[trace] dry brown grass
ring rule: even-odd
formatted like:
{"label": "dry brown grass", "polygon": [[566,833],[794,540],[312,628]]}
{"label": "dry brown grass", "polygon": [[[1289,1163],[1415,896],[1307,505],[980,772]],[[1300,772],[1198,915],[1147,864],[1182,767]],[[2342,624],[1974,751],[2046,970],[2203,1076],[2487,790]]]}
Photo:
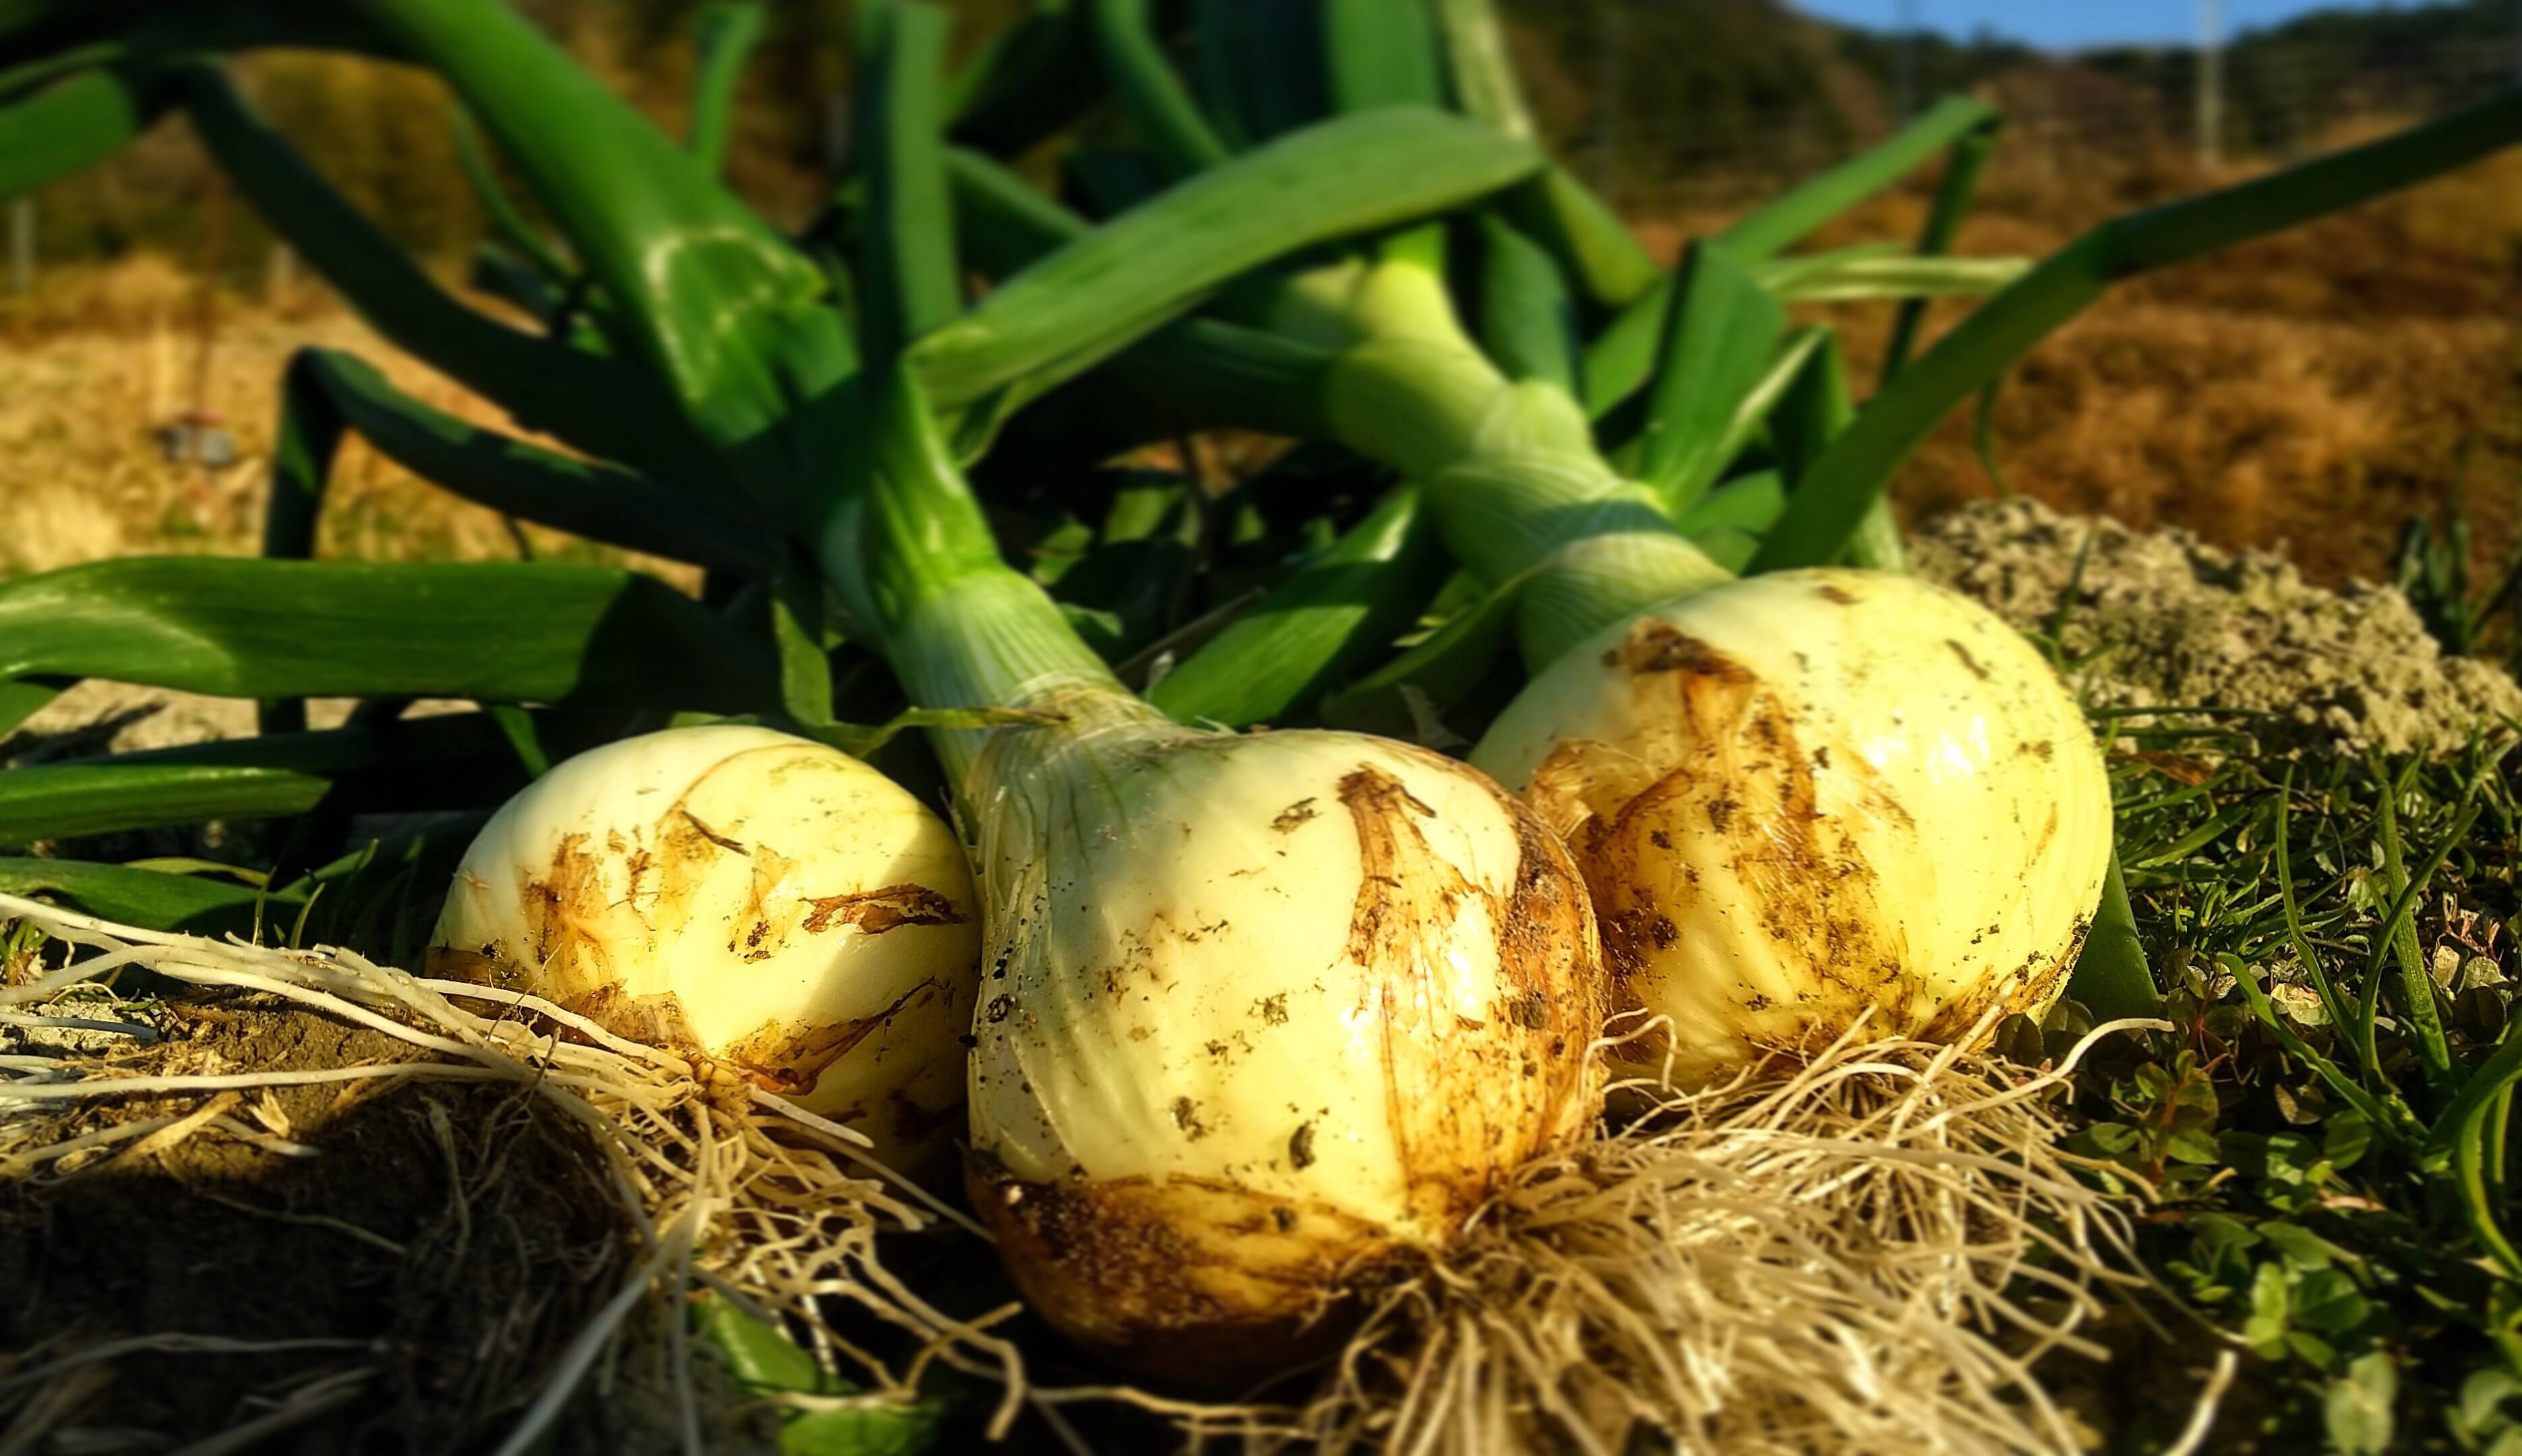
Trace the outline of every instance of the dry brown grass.
{"label": "dry brown grass", "polygon": [[[2286,541],[2315,581],[2384,577],[2402,521],[2437,508],[2464,479],[2483,571],[2514,540],[2514,487],[2522,468],[2522,157],[2507,155],[2378,205],[2124,286],[2033,352],[2013,374],[1994,420],[2000,458],[2015,489],[2067,511],[2106,510],[2139,526],[2184,525],[2224,548]],[[0,305],[0,573],[25,572],[138,550],[251,552],[257,539],[280,370],[293,347],[313,342],[361,352],[424,400],[492,423],[497,413],[388,348],[312,287],[286,307],[228,301],[210,403],[237,435],[244,463],[210,475],[163,462],[151,431],[189,403],[191,290],[180,269],[146,260],[51,275],[32,298]],[[1959,246],[1969,254],[2044,254],[2109,216],[2213,184],[2177,151],[2068,157],[2024,137],[2001,149]],[[353,442],[343,458],[321,546],[326,555],[387,559],[513,557],[517,546],[497,516],[430,489]],[[1926,445],[1897,480],[1897,498],[1913,516],[1996,493],[1972,447],[1966,410]],[[1823,245],[1914,234],[1928,200],[1924,182],[1866,208],[1817,241]],[[1859,380],[1870,380],[1890,325],[1888,308],[1827,309],[1845,332]],[[1647,218],[1638,228],[1660,251],[1724,222],[1723,212]],[[528,531],[537,552],[607,555],[550,533]],[[1965,310],[1948,305],[1935,318],[1944,328]]]}
{"label": "dry brown grass", "polygon": [[[2401,523],[2437,508],[2463,479],[2482,570],[2514,540],[2514,492],[2522,456],[2522,157],[2509,154],[2376,205],[2122,286],[2032,353],[2011,375],[1994,417],[1997,453],[2013,489],[2067,511],[2108,511],[2137,526],[2183,525],[2226,549],[2284,541],[2315,581],[2386,577]],[[2108,217],[2214,184],[2179,153],[2064,158],[2024,141],[2000,150],[1959,252],[2044,255]],[[1997,493],[1971,444],[1970,410],[1944,425],[1896,480],[1897,499],[1913,517]],[[1915,235],[1928,199],[1923,185],[1875,203],[1820,239],[1823,245]],[[1886,308],[1816,309],[1845,330],[1861,389],[1869,388],[1890,327]],[[1676,217],[1642,231],[1662,247],[1726,220],[1713,213]],[[1949,327],[1966,309],[1938,307],[1934,327]]]}
{"label": "dry brown grass", "polygon": [[[0,314],[0,577],[142,552],[251,554],[258,548],[283,369],[293,351],[311,345],[351,351],[379,364],[398,387],[440,409],[486,424],[503,425],[498,411],[389,346],[314,287],[279,305],[222,299],[207,404],[237,439],[238,463],[215,471],[164,460],[156,431],[193,406],[196,301],[180,270],[147,258],[108,267],[51,274],[31,298]],[[325,557],[386,560],[514,559],[519,545],[500,516],[423,483],[351,438],[337,461],[318,549]],[[528,526],[526,539],[537,556],[627,562],[689,583],[691,571]]]}

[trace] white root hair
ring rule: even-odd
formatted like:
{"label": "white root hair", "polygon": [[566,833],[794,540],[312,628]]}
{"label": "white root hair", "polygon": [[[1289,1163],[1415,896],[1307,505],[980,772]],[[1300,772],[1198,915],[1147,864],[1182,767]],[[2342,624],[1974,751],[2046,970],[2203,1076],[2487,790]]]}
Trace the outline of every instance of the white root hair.
{"label": "white root hair", "polygon": [[[1644,1432],[1674,1452],[1919,1451],[1970,1456],[2076,1450],[2078,1435],[2044,1385],[2046,1356],[2102,1353],[2080,1331],[2112,1290],[2141,1284],[2131,1244],[2144,1191],[2120,1168],[2099,1180],[2069,1151],[2059,1102],[2075,1064],[2100,1036],[2155,1021],[2099,1027],[2058,1065],[2035,1072],[1961,1047],[1846,1034],[1813,1054],[1691,1092],[1660,1082],[1623,1083],[1595,1138],[1525,1168],[1472,1219],[1457,1248],[1378,1284],[1363,1324],[1337,1359],[1236,1405],[1173,1398],[1123,1387],[1031,1387],[1016,1346],[992,1331],[1013,1308],[968,1322],[936,1309],[877,1259],[878,1234],[968,1219],[865,1160],[853,1134],[704,1062],[624,1039],[532,996],[406,975],[343,951],[285,951],[136,930],[0,895],[0,915],[100,954],[22,987],[0,987],[0,1004],[41,1003],[82,980],[70,970],[135,964],[194,985],[251,988],[384,1032],[428,1051],[434,1059],[301,1073],[135,1077],[61,1063],[0,1068],[0,1175],[233,1125],[237,1094],[289,1080],[373,1076],[494,1080],[532,1089],[594,1134],[644,1251],[613,1297],[557,1360],[551,1382],[502,1448],[525,1450],[610,1350],[632,1310],[673,1306],[701,1289],[808,1332],[815,1356],[870,1387],[848,1404],[911,1398],[928,1362],[941,1361],[1004,1384],[994,1434],[1029,1400],[1055,1440],[1082,1450],[1060,1409],[1116,1400],[1150,1412],[1201,1448],[1465,1456],[1532,1448],[1621,1456]],[[11,1130],[59,1124],[29,1113],[70,1101],[142,1094],[203,1098],[193,1109],[33,1147]],[[900,1370],[852,1345],[825,1313],[836,1301],[906,1331],[923,1353]],[[0,1381],[0,1426],[14,1392],[45,1390],[45,1366]],[[677,1385],[677,1423],[697,1450],[689,1385]],[[329,1385],[290,1407],[318,1415],[336,1396]]]}
{"label": "white root hair", "polygon": [[1746,1072],[1725,1085],[1685,1093],[1658,1083],[1625,1083],[1599,1136],[1567,1154],[1529,1166],[1477,1215],[1459,1247],[1385,1288],[1333,1368],[1284,1404],[1169,1408],[1193,1439],[1241,1447],[1449,1456],[1530,1449],[1620,1456],[1645,1433],[1653,1449],[1690,1453],[1943,1452],[1964,1456],[2078,1450],[2078,1433],[2043,1386],[2042,1358],[2053,1353],[2103,1354],[2078,1332],[2113,1287],[2141,1285],[2131,1245],[2139,1199],[2081,1176],[2054,1104],[2075,1063],[2100,1035],[2156,1022],[2119,1022],[2096,1030],[2060,1065],[2038,1073],[1951,1046],[1846,1035],[1786,1071]]}
{"label": "white root hair", "polygon": [[[0,894],[0,926],[15,920],[91,954],[0,992],[0,1006],[42,1006],[125,966],[139,966],[187,985],[256,992],[387,1035],[429,1054],[428,1057],[333,1068],[139,1076],[94,1057],[12,1057],[0,1071],[0,1177],[23,1176],[76,1154],[142,1155],[214,1129],[271,1139],[229,1116],[248,1091],[290,1084],[429,1078],[509,1085],[539,1098],[588,1132],[604,1154],[616,1202],[643,1247],[630,1276],[554,1361],[547,1386],[506,1434],[501,1452],[529,1450],[639,1309],[677,1340],[689,1295],[712,1290],[756,1316],[784,1317],[825,1365],[866,1388],[868,1402],[912,1400],[923,1366],[941,1360],[1004,1385],[995,1430],[1010,1424],[1026,1389],[1016,1347],[987,1331],[1013,1308],[973,1323],[939,1312],[882,1267],[878,1235],[968,1220],[864,1154],[864,1137],[754,1087],[724,1066],[620,1037],[531,995],[414,976],[342,949],[288,950],[134,928]],[[58,1138],[63,1109],[127,1097],[201,1100],[186,1111]],[[922,1353],[904,1370],[851,1344],[825,1314],[837,1299],[903,1331]],[[19,1435],[49,1377],[100,1359],[87,1349],[9,1372],[0,1385],[0,1428]],[[331,1383],[254,1424],[253,1439],[329,1410],[357,1392]],[[668,1361],[684,1446],[701,1452],[688,1366],[678,1348]]]}

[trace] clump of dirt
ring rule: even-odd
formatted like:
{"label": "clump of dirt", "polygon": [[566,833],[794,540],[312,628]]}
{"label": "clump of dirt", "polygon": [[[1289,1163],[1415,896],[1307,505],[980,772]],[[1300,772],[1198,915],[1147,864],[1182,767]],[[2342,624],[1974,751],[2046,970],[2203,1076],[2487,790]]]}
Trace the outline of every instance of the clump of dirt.
{"label": "clump of dirt", "polygon": [[[2074,583],[2061,638],[2080,692],[2096,707],[2217,705],[2265,713],[2245,726],[2268,747],[2328,752],[2447,750],[2479,731],[2509,731],[2522,717],[2522,688],[2491,664],[2444,654],[2402,593],[2358,583],[2335,592],[2312,585],[2288,560],[2260,550],[2227,555],[2181,529],[2141,534],[2108,518],[2070,518],[2026,497],[1962,508],[1914,532],[1911,548],[1918,571],[1984,603],[2025,631],[2045,632]],[[2078,581],[2076,563],[2089,534],[2092,548]]]}
{"label": "clump of dirt", "polygon": [[[41,1121],[14,1121],[0,1140],[0,1447],[45,1451],[158,1450],[264,1421],[288,1430],[299,1449],[392,1453],[478,1450],[547,1380],[552,1357],[619,1286],[638,1248],[612,1193],[603,1151],[545,1100],[515,1084],[381,1078],[307,1083],[203,1097],[97,1099]],[[397,1038],[263,1000],[161,1005],[111,1063],[127,1074],[193,1075],[391,1065],[430,1055]],[[23,1154],[152,1118],[170,1126],[30,1163]],[[167,1145],[169,1135],[214,1106],[218,1111]]]}

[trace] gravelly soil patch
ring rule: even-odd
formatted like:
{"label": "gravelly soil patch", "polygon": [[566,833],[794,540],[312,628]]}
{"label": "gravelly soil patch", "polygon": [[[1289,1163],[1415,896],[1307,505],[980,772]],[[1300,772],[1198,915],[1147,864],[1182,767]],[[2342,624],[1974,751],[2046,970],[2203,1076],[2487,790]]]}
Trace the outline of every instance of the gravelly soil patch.
{"label": "gravelly soil patch", "polygon": [[[1921,573],[1974,597],[2026,631],[2042,632],[2058,616],[2062,596],[2075,587],[2060,635],[2078,689],[2096,707],[2217,705],[2264,713],[2249,726],[2265,747],[2328,752],[2458,747],[2474,730],[2510,731],[2522,719],[2522,688],[2491,663],[2446,655],[2399,590],[2359,583],[2336,592],[2312,584],[2286,559],[2265,551],[2222,552],[2181,529],[2140,534],[2111,519],[2063,517],[2037,502],[2022,497],[1968,507],[1931,522],[1912,536],[1912,556]],[[2089,535],[2092,548],[2078,579],[2075,563]]]}

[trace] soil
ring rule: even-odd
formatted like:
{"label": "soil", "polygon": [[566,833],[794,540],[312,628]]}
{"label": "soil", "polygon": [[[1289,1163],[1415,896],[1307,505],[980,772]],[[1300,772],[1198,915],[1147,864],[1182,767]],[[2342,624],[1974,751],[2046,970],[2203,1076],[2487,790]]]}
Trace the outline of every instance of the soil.
{"label": "soil", "polygon": [[[2490,663],[2445,655],[2405,597],[2395,589],[2354,583],[2335,592],[2313,585],[2288,560],[2260,550],[2225,553],[2178,528],[2141,534],[2106,517],[2063,517],[2032,499],[2019,497],[1954,511],[1911,533],[1917,570],[1979,600],[2024,631],[2045,633],[2074,586],[2060,636],[2076,683],[2090,704],[2105,707],[2214,705],[2264,714],[2238,723],[2269,749],[2340,752],[2457,748],[2475,731],[2509,731],[2522,717],[2522,688]],[[2091,550],[2078,579],[2076,560],[2089,536]]]}
{"label": "soil", "polygon": [[[234,1429],[327,1376],[356,1382],[355,1394],[260,1449],[392,1454],[473,1450],[534,1395],[553,1354],[620,1284],[635,1246],[608,1190],[602,1151],[542,1100],[510,1086],[397,1079],[245,1091],[227,1110],[241,1124],[315,1150],[296,1155],[211,1126],[161,1151],[140,1143],[91,1149],[0,1180],[0,1447],[49,1452],[161,1449]],[[131,1071],[192,1074],[401,1062],[428,1055],[389,1036],[265,1002],[160,1006],[149,1016],[163,1040],[117,1061]],[[0,1149],[27,1150],[130,1119],[192,1111],[203,1104],[193,1097],[91,1103],[39,1127],[0,1125]],[[238,1353],[146,1348],[84,1363],[12,1390],[10,1378],[108,1341],[169,1336],[336,1343]],[[51,1433],[23,1448],[14,1442],[36,1403],[55,1404]]]}

